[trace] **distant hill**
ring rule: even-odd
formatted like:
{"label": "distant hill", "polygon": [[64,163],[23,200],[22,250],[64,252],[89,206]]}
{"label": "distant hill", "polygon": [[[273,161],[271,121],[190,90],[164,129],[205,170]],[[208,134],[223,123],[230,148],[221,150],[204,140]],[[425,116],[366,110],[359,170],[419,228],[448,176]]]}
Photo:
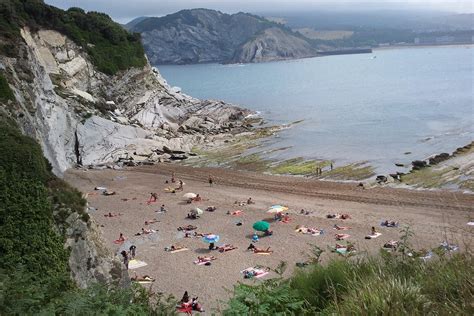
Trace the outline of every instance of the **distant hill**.
{"label": "distant hill", "polygon": [[152,64],[180,64],[218,62],[225,63],[229,62],[244,63],[307,57],[316,55],[316,51],[305,38],[282,25],[252,14],[240,13],[230,15],[218,11],[205,9],[194,9],[192,10],[184,10],[162,17],[143,18],[141,21],[133,20],[126,26],[133,32],[141,33],[143,43],[147,56]]}
{"label": "distant hill", "polygon": [[148,18],[149,17],[143,16],[142,17],[138,17],[134,19],[127,23],[128,24],[123,25],[124,28],[128,30],[132,29],[133,27],[142,21]]}

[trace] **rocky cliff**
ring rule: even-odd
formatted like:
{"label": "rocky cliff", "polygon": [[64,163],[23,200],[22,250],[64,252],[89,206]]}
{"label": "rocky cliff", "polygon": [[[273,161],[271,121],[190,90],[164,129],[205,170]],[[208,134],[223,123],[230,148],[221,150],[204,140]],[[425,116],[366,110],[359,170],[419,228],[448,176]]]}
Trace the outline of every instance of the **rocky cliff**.
{"label": "rocky cliff", "polygon": [[183,94],[168,86],[157,70],[147,65],[142,68],[131,68],[113,75],[107,75],[97,70],[84,50],[64,35],[52,30],[40,30],[35,32],[23,27],[18,43],[20,54],[16,57],[0,56],[0,68],[14,93],[15,101],[9,101],[3,109],[12,115],[26,134],[38,140],[55,173],[60,174],[66,169],[76,165],[91,165],[116,161],[122,158],[138,160],[156,160],[175,151],[187,152],[196,144],[205,140],[207,135],[228,131],[233,127],[238,126],[240,121],[249,112],[219,101],[201,101]]}
{"label": "rocky cliff", "polygon": [[225,63],[230,62],[239,63],[260,62],[280,59],[299,58],[311,56],[315,56],[316,52],[305,39],[280,25],[254,15],[243,13],[239,13],[231,15],[212,10],[203,9],[182,10],[174,14],[159,18],[148,18],[132,21],[128,27],[131,31],[141,33],[143,43],[147,56],[152,64],[180,64],[218,62]]}
{"label": "rocky cliff", "polygon": [[302,58],[314,56],[314,50],[308,42],[296,36],[286,34],[281,28],[272,27],[265,30],[252,39],[247,42],[237,49],[231,61],[238,63],[243,61],[248,62],[259,62],[280,60],[289,59]]}

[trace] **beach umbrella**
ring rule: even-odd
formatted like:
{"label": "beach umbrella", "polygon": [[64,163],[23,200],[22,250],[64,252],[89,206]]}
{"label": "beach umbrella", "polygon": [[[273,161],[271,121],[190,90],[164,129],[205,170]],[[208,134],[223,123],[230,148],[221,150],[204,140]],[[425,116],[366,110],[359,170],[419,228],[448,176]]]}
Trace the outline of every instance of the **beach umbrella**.
{"label": "beach umbrella", "polygon": [[214,243],[218,242],[220,237],[218,236],[220,235],[210,234],[205,236],[201,239],[205,242],[208,243]]}
{"label": "beach umbrella", "polygon": [[279,213],[284,212],[288,210],[288,207],[280,205],[273,205],[273,207],[272,205],[268,211],[268,213]]}
{"label": "beach umbrella", "polygon": [[283,211],[282,209],[272,208],[270,208],[267,212],[267,213],[271,213],[273,214],[278,213],[282,213]]}
{"label": "beach umbrella", "polygon": [[197,195],[194,193],[187,193],[183,195],[183,198],[187,199],[191,199],[196,197]]}
{"label": "beach umbrella", "polygon": [[252,227],[257,231],[266,231],[270,228],[270,224],[268,222],[264,221],[257,221],[259,222],[255,222]]}
{"label": "beach umbrella", "polygon": [[192,210],[195,214],[200,215],[202,215],[204,213],[203,210],[197,207],[196,207]]}

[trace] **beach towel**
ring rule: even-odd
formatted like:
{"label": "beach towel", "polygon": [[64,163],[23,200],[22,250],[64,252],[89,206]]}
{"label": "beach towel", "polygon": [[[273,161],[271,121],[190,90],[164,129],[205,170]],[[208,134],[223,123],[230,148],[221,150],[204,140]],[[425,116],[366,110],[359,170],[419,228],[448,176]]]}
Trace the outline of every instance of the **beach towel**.
{"label": "beach towel", "polygon": [[230,215],[235,216],[240,216],[244,215],[244,212],[241,210],[238,210],[231,212]]}
{"label": "beach towel", "polygon": [[448,242],[444,242],[440,244],[440,248],[443,250],[451,252],[456,251],[460,248],[456,245],[447,243]]}
{"label": "beach towel", "polygon": [[339,226],[335,225],[333,229],[340,230],[350,230],[351,228],[352,227],[343,226]]}
{"label": "beach towel", "polygon": [[259,268],[255,267],[252,267],[245,269],[239,272],[242,274],[244,274],[247,272],[254,272],[253,278],[260,278],[268,274],[269,272],[264,270],[264,269]]}
{"label": "beach towel", "polygon": [[382,235],[382,233],[376,232],[375,234],[371,235],[369,235],[365,236],[365,239],[373,239],[377,238]]}
{"label": "beach towel", "polygon": [[129,269],[136,269],[142,267],[147,266],[147,264],[146,262],[135,259],[131,259],[128,266]]}
{"label": "beach towel", "polygon": [[254,252],[254,254],[263,255],[269,255],[272,253],[268,252]]}
{"label": "beach towel", "polygon": [[176,253],[186,251],[190,249],[186,248],[182,248],[180,249],[175,250],[171,251],[168,252],[172,253]]}
{"label": "beach towel", "polygon": [[474,222],[472,221],[470,222],[468,222],[467,225],[472,226],[474,226]]}
{"label": "beach towel", "polygon": [[426,261],[432,258],[433,254],[432,252],[428,252],[425,256],[420,257],[420,259],[423,259],[421,260]]}
{"label": "beach towel", "polygon": [[140,284],[150,284],[154,282],[154,279],[153,281],[149,281],[143,280],[145,281],[132,281]]}
{"label": "beach towel", "polygon": [[120,245],[124,243],[124,240],[116,240],[115,239],[114,244],[120,244]]}
{"label": "beach towel", "polygon": [[194,264],[201,265],[206,265],[206,263],[210,263],[210,262],[215,260],[215,259],[213,260],[205,261],[201,261],[197,260],[193,261]]}

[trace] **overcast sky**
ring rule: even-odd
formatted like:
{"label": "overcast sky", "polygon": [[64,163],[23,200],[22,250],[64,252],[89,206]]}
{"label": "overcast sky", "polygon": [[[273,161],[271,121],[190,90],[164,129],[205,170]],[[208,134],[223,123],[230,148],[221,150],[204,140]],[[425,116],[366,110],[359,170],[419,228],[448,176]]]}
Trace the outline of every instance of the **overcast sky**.
{"label": "overcast sky", "polygon": [[233,13],[241,11],[246,12],[296,11],[300,10],[323,9],[425,9],[449,11],[461,13],[473,13],[473,1],[459,0],[342,0],[323,1],[315,0],[45,0],[46,3],[65,9],[72,7],[80,7],[88,11],[92,10],[106,13],[118,22],[125,23],[136,17],[143,16],[160,16],[172,13],[183,9],[200,8],[216,9],[228,13]]}

